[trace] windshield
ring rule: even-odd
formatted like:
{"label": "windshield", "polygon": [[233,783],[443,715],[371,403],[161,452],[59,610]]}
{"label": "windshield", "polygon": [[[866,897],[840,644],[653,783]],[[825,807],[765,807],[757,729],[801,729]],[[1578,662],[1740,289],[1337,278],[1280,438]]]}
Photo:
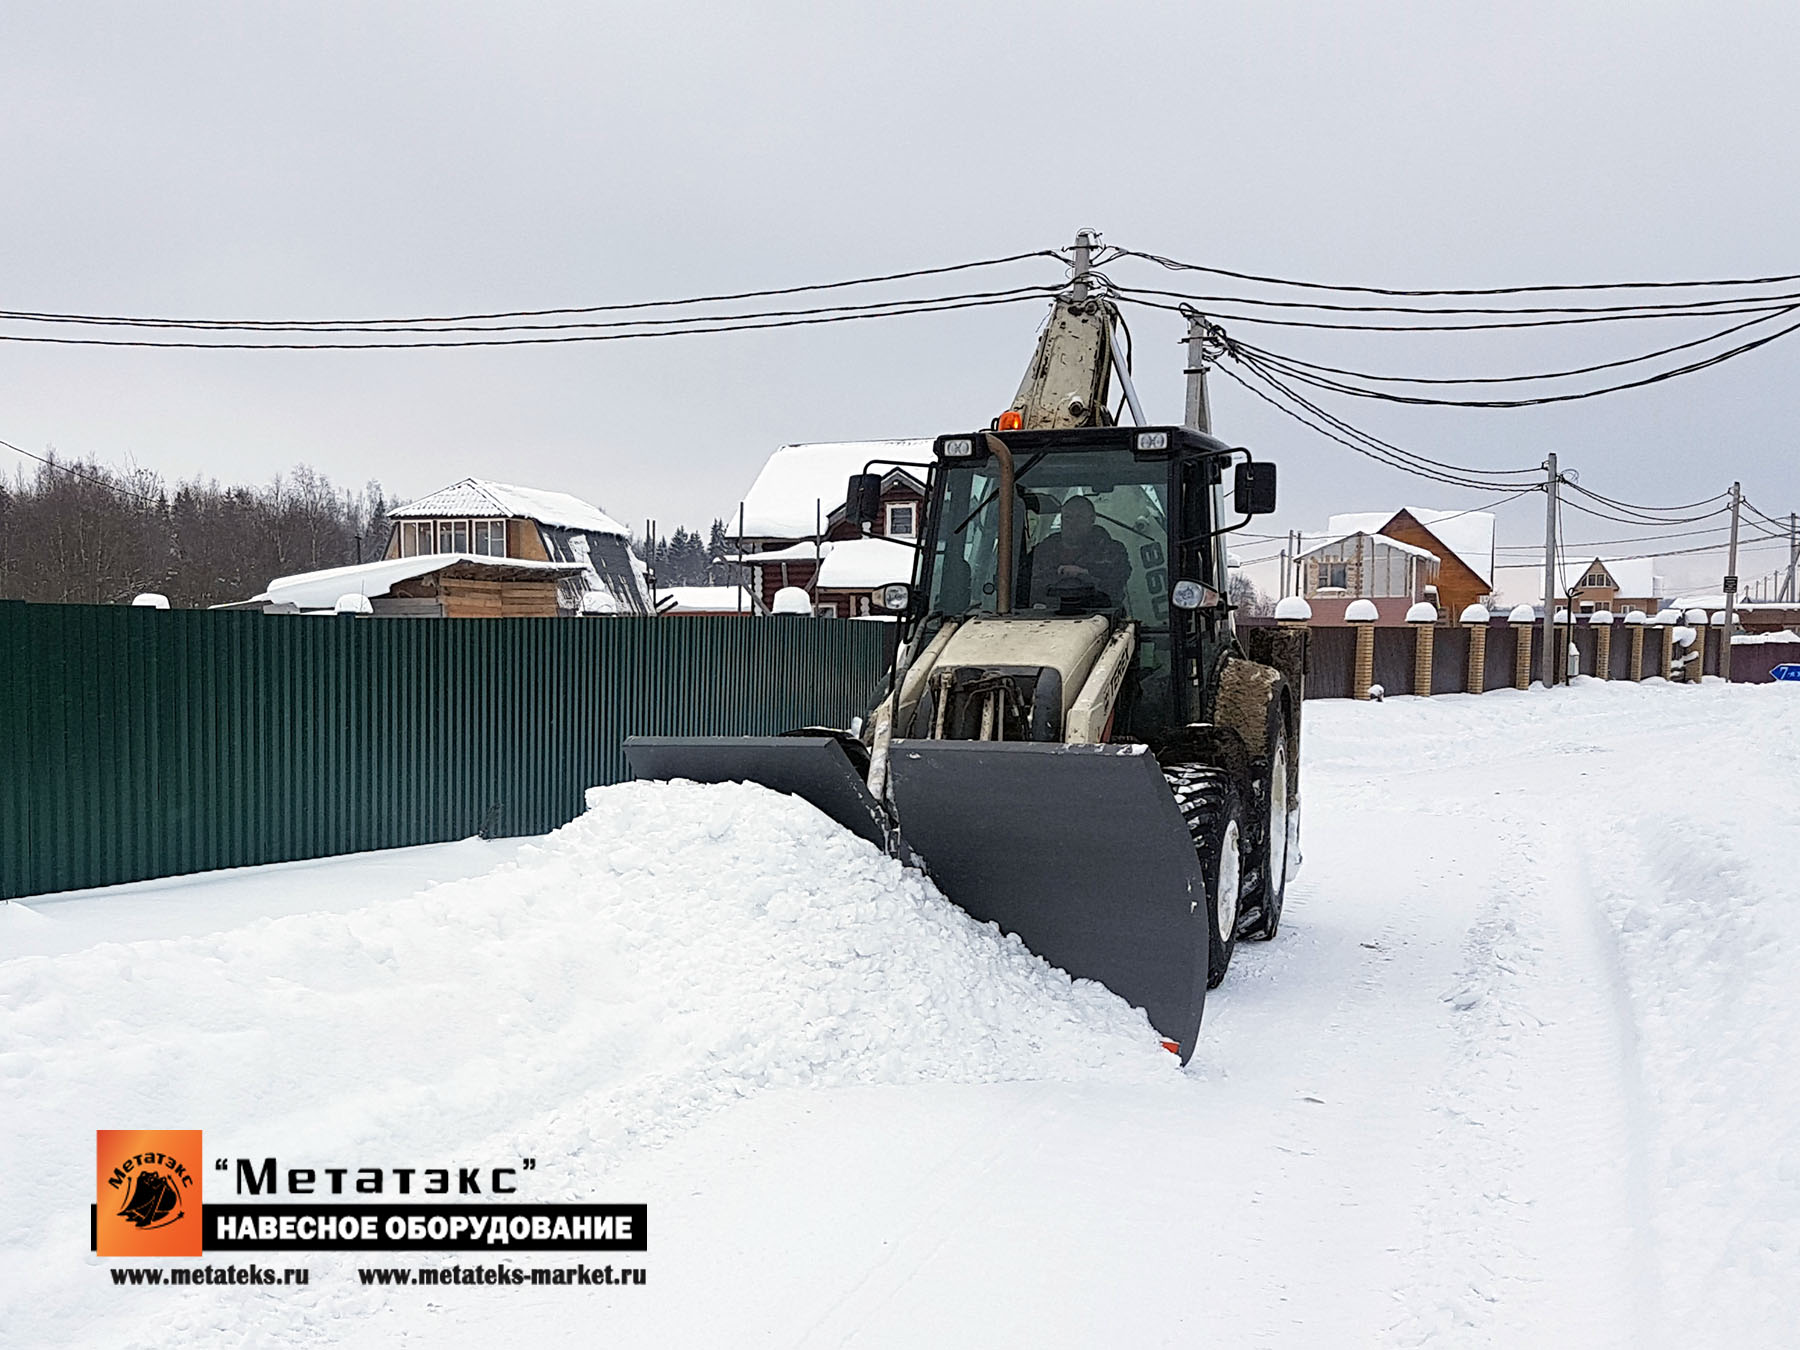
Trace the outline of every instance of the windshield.
{"label": "windshield", "polygon": [[[1016,464],[1015,537],[1020,550],[1015,563],[1014,612],[1120,613],[1145,625],[1165,628],[1168,622],[1168,461],[1135,459],[1129,452],[1083,452],[1021,454]],[[991,460],[943,470],[943,504],[933,557],[930,610],[935,613],[993,612],[996,606],[999,464]]]}

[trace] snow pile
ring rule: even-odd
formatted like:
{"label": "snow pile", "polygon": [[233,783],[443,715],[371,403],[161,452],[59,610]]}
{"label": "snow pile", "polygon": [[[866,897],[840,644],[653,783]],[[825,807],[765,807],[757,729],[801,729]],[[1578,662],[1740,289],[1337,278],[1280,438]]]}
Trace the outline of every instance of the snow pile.
{"label": "snow pile", "polygon": [[587,813],[492,873],[346,913],[306,913],[196,937],[117,943],[0,963],[0,1090],[31,1109],[14,1114],[9,1143],[33,1164],[14,1175],[0,1223],[10,1300],[77,1300],[95,1273],[63,1255],[84,1250],[96,1127],[204,1128],[209,1154],[427,1166],[527,1155],[540,1159],[532,1198],[591,1193],[628,1150],[673,1136],[721,1106],[769,1087],[1051,1078],[1170,1079],[1179,1072],[1142,1015],[1099,986],[1071,979],[945,901],[932,885],[798,801],[755,786],[636,783],[592,791]]}

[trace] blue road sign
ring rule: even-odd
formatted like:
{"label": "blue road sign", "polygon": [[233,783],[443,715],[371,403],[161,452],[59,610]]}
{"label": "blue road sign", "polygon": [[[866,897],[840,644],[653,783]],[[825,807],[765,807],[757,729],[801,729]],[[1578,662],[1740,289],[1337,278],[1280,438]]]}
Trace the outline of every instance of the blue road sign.
{"label": "blue road sign", "polygon": [[1789,682],[1800,682],[1800,664],[1791,663],[1774,666],[1771,672],[1775,680]]}

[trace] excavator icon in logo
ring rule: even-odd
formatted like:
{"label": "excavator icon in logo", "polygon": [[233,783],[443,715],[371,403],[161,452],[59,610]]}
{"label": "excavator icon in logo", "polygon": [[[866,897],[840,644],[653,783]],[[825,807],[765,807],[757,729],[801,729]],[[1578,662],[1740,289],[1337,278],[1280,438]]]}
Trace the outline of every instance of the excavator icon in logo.
{"label": "excavator icon in logo", "polygon": [[203,1174],[199,1166],[204,1156],[201,1131],[101,1131],[97,1131],[94,1221],[95,1252],[99,1256],[201,1256],[203,1248]]}
{"label": "excavator icon in logo", "polygon": [[149,1167],[137,1172],[125,1204],[117,1213],[140,1231],[157,1229],[176,1222],[185,1217],[179,1192],[173,1180],[165,1173]]}

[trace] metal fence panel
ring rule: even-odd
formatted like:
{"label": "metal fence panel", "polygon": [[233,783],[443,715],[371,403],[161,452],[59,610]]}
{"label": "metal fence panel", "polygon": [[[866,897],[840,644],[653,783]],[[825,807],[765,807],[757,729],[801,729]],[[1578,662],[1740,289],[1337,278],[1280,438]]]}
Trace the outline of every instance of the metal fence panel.
{"label": "metal fence panel", "polygon": [[1436,628],[1434,636],[1431,690],[1434,694],[1466,692],[1471,629],[1464,626]]}
{"label": "metal fence panel", "polygon": [[802,725],[843,725],[867,708],[886,671],[892,638],[885,625],[834,621],[648,618],[407,621],[0,602],[0,898],[463,837],[545,832],[579,813],[584,789],[627,777],[620,745],[631,734],[773,734]]}

